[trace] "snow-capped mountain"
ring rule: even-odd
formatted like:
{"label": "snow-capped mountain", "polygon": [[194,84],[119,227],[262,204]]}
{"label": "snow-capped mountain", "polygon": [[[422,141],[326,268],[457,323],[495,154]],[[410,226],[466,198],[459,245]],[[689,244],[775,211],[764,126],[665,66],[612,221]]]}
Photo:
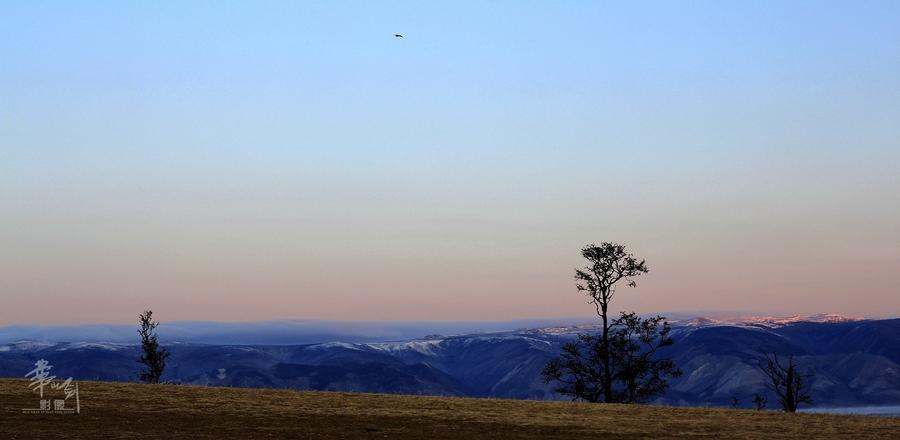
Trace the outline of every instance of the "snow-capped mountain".
{"label": "snow-capped mountain", "polygon": [[708,317],[699,317],[687,320],[673,322],[677,325],[696,326],[725,325],[745,325],[771,327],[780,327],[794,324],[807,322],[812,323],[837,323],[861,321],[865,318],[851,317],[828,313],[808,315],[772,316],[761,316],[757,315],[725,317],[712,318]]}
{"label": "snow-capped mountain", "polygon": [[[692,328],[714,326],[741,326],[775,328],[802,323],[840,323],[864,321],[866,318],[849,317],[837,314],[823,313],[824,314],[779,316],[743,315],[719,317],[698,317],[674,320],[669,322],[676,331],[683,327]],[[512,333],[552,335],[575,335],[573,334],[599,332],[601,328],[600,322],[593,322],[574,325],[546,327],[538,328],[517,330]]]}

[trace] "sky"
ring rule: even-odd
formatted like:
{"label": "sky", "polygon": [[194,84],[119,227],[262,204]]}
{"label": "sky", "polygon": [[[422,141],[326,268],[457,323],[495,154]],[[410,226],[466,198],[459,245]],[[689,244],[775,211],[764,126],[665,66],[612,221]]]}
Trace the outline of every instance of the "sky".
{"label": "sky", "polygon": [[788,314],[830,312],[856,316],[900,316],[900,2],[760,1],[609,2],[463,1],[407,2],[0,1],[0,324],[126,323],[150,306],[161,320],[361,319],[368,320],[489,320],[588,315],[594,310],[574,287],[573,269],[583,264],[578,250],[588,242],[620,242],[651,267],[634,289],[620,289],[612,309],[645,311],[733,310]]}

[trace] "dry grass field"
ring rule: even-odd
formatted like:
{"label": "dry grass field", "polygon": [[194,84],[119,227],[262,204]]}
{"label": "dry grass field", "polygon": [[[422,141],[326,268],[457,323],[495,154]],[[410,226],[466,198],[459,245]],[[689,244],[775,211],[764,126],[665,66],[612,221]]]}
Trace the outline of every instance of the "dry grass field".
{"label": "dry grass field", "polygon": [[38,407],[38,396],[29,391],[25,380],[0,380],[0,439],[366,439],[373,438],[452,439],[494,438],[527,439],[617,438],[752,439],[900,439],[900,419],[871,417],[776,413],[739,410],[583,404],[566,402],[546,402],[295,391],[85,382],[79,382],[81,414],[23,414],[21,409]]}

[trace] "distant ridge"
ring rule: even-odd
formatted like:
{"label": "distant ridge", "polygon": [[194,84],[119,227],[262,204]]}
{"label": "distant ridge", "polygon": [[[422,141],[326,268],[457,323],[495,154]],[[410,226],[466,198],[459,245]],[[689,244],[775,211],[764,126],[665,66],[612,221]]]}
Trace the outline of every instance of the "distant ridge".
{"label": "distant ridge", "polygon": [[[175,321],[163,322],[159,330],[161,339],[166,343],[241,344],[293,345],[335,341],[348,342],[384,342],[480,333],[521,332],[552,334],[566,334],[574,332],[591,332],[599,329],[597,318],[591,316],[499,321],[364,321],[286,320],[235,322],[195,321]],[[133,324],[86,324],[82,325],[18,325],[0,326],[0,344],[8,344],[20,341],[55,343],[66,342],[93,342],[138,343],[136,328]],[[802,322],[835,323],[860,321],[865,319],[829,313],[809,315],[770,316],[732,312],[687,313],[681,312],[661,312],[675,326],[740,325],[759,326],[772,328]]]}
{"label": "distant ridge", "polygon": [[842,315],[829,313],[819,313],[821,314],[805,315],[773,316],[760,316],[756,315],[714,318],[706,317],[699,317],[684,321],[676,321],[675,324],[693,326],[724,325],[754,325],[775,328],[804,322],[819,323],[838,323],[860,321],[866,320],[865,318],[855,317],[850,317]]}

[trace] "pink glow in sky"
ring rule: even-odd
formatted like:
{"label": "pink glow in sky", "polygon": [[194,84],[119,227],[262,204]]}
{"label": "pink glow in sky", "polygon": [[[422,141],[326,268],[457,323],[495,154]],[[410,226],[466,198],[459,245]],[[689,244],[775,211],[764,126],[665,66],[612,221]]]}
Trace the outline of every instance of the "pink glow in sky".
{"label": "pink glow in sky", "polygon": [[900,3],[658,4],[645,9],[628,4],[483,2],[411,5],[280,2],[206,6],[181,2],[125,3],[114,14],[102,6],[20,3],[0,7],[5,20],[0,38],[0,323],[130,322],[148,306],[162,319],[254,320],[275,318],[457,320],[586,315],[592,309],[574,288],[573,269],[580,264],[579,249],[588,242],[619,241],[650,264],[651,272],[617,297],[616,308],[643,311],[740,310],[790,314],[828,312],[855,315],[900,316]]}

